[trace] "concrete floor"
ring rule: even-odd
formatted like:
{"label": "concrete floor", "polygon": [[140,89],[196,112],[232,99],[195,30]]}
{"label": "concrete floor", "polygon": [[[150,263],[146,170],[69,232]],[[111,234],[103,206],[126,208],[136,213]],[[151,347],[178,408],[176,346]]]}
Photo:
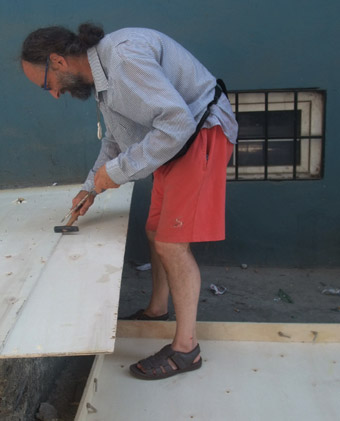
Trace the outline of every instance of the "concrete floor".
{"label": "concrete floor", "polygon": [[202,369],[161,380],[148,382],[137,379],[130,375],[128,368],[132,361],[151,354],[166,344],[167,340],[137,338],[118,338],[114,355],[105,356],[100,369],[92,374],[97,386],[94,392],[91,381],[86,398],[82,401],[77,421],[154,421],[184,421],[188,420],[205,421],[321,421],[334,421],[339,418],[339,389],[340,373],[339,358],[340,344],[319,344],[210,341],[200,341],[203,361]]}
{"label": "concrete floor", "polygon": [[[313,323],[340,323],[340,296],[334,296],[322,294],[323,290],[327,288],[340,288],[340,268],[334,269],[300,269],[278,268],[259,268],[249,267],[245,269],[238,267],[201,266],[202,285],[198,313],[198,320],[203,321],[260,322]],[[147,306],[149,296],[151,292],[151,271],[140,271],[136,269],[137,264],[131,262],[124,265],[119,306],[119,317],[123,317]],[[210,289],[211,283],[226,287],[227,291],[222,295],[214,295]],[[278,293],[280,289],[290,297],[293,303],[289,303],[279,297]],[[175,320],[173,308],[170,301],[170,319]]]}

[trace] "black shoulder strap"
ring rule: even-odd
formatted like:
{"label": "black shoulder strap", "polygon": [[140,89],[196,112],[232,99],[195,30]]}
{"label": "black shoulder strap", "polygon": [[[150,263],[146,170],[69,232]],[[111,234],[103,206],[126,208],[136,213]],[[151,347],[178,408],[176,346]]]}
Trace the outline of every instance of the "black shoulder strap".
{"label": "black shoulder strap", "polygon": [[222,92],[228,97],[227,89],[222,79],[217,79],[217,84],[215,88],[215,94],[213,100],[208,104],[205,112],[201,118],[197,126],[195,131],[188,140],[179,152],[172,158],[166,162],[166,164],[182,156],[187,152],[189,148],[196,138],[199,132],[202,128],[206,120],[210,113],[210,107],[218,102]]}
{"label": "black shoulder strap", "polygon": [[225,84],[223,80],[221,79],[217,79],[217,84],[221,87],[222,91],[227,97],[229,100],[228,93],[228,92]]}

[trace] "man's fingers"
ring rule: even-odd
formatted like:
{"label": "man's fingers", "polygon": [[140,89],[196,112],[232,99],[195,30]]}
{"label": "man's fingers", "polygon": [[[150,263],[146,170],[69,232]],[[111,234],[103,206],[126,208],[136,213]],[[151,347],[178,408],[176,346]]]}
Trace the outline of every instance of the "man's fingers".
{"label": "man's fingers", "polygon": [[[95,198],[95,196],[91,194],[79,208],[75,210],[75,212],[79,212],[79,215],[83,216],[88,210],[93,203]],[[80,191],[77,195],[72,201],[72,208],[78,205],[79,203],[88,193],[87,191]]]}
{"label": "man's fingers", "polygon": [[80,209],[79,211],[79,215],[83,216],[84,215],[85,215],[89,208],[89,205],[87,208],[84,204]]}
{"label": "man's fingers", "polygon": [[87,191],[83,190],[81,191],[73,198],[72,203],[72,208],[76,206],[88,193]]}
{"label": "man's fingers", "polygon": [[82,205],[80,208],[80,212],[79,212],[81,216],[85,215],[85,214],[93,203],[93,200],[87,199]]}

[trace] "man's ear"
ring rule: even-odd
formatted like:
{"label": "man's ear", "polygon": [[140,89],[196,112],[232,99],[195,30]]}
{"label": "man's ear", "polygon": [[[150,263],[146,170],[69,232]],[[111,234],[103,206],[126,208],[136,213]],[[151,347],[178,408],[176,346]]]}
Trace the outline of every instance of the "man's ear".
{"label": "man's ear", "polygon": [[68,66],[66,59],[62,56],[59,55],[55,53],[51,53],[49,58],[51,67],[54,70],[65,70]]}

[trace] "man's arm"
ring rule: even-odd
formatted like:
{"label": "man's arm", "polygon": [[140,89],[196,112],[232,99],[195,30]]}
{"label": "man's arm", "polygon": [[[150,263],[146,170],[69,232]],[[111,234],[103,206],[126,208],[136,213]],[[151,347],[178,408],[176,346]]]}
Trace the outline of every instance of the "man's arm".
{"label": "man's arm", "polygon": [[[92,191],[95,187],[95,176],[98,171],[101,176],[98,179],[96,189],[97,193],[99,193],[103,190],[107,188],[113,188],[113,186],[109,187],[104,187],[103,184],[107,185],[108,181],[103,173],[105,163],[114,158],[121,152],[118,146],[113,140],[109,140],[110,134],[106,132],[105,136],[102,140],[101,148],[97,158],[93,167],[90,171],[86,180],[82,187],[80,192],[76,195],[72,201],[72,207],[76,206],[84,197],[88,192]],[[94,202],[95,196],[90,194],[88,198],[81,207],[79,214],[82,216],[87,212],[90,207]]]}
{"label": "man's arm", "polygon": [[120,150],[117,144],[112,140],[110,140],[110,135],[107,130],[104,137],[101,141],[101,148],[98,155],[93,167],[89,172],[87,178],[82,187],[82,190],[87,191],[91,191],[94,187],[94,179],[95,175],[99,168],[103,166],[107,162],[113,159],[119,155]]}
{"label": "man's arm", "polygon": [[114,182],[121,184],[146,177],[170,159],[179,151],[196,129],[196,121],[185,101],[166,76],[159,64],[153,56],[139,51],[138,44],[119,46],[122,59],[119,65],[115,67],[114,76],[111,80],[111,89],[109,90],[108,105],[113,111],[142,126],[151,128],[143,139],[131,139],[135,142],[121,153],[117,158],[107,162],[106,167],[107,173]]}

